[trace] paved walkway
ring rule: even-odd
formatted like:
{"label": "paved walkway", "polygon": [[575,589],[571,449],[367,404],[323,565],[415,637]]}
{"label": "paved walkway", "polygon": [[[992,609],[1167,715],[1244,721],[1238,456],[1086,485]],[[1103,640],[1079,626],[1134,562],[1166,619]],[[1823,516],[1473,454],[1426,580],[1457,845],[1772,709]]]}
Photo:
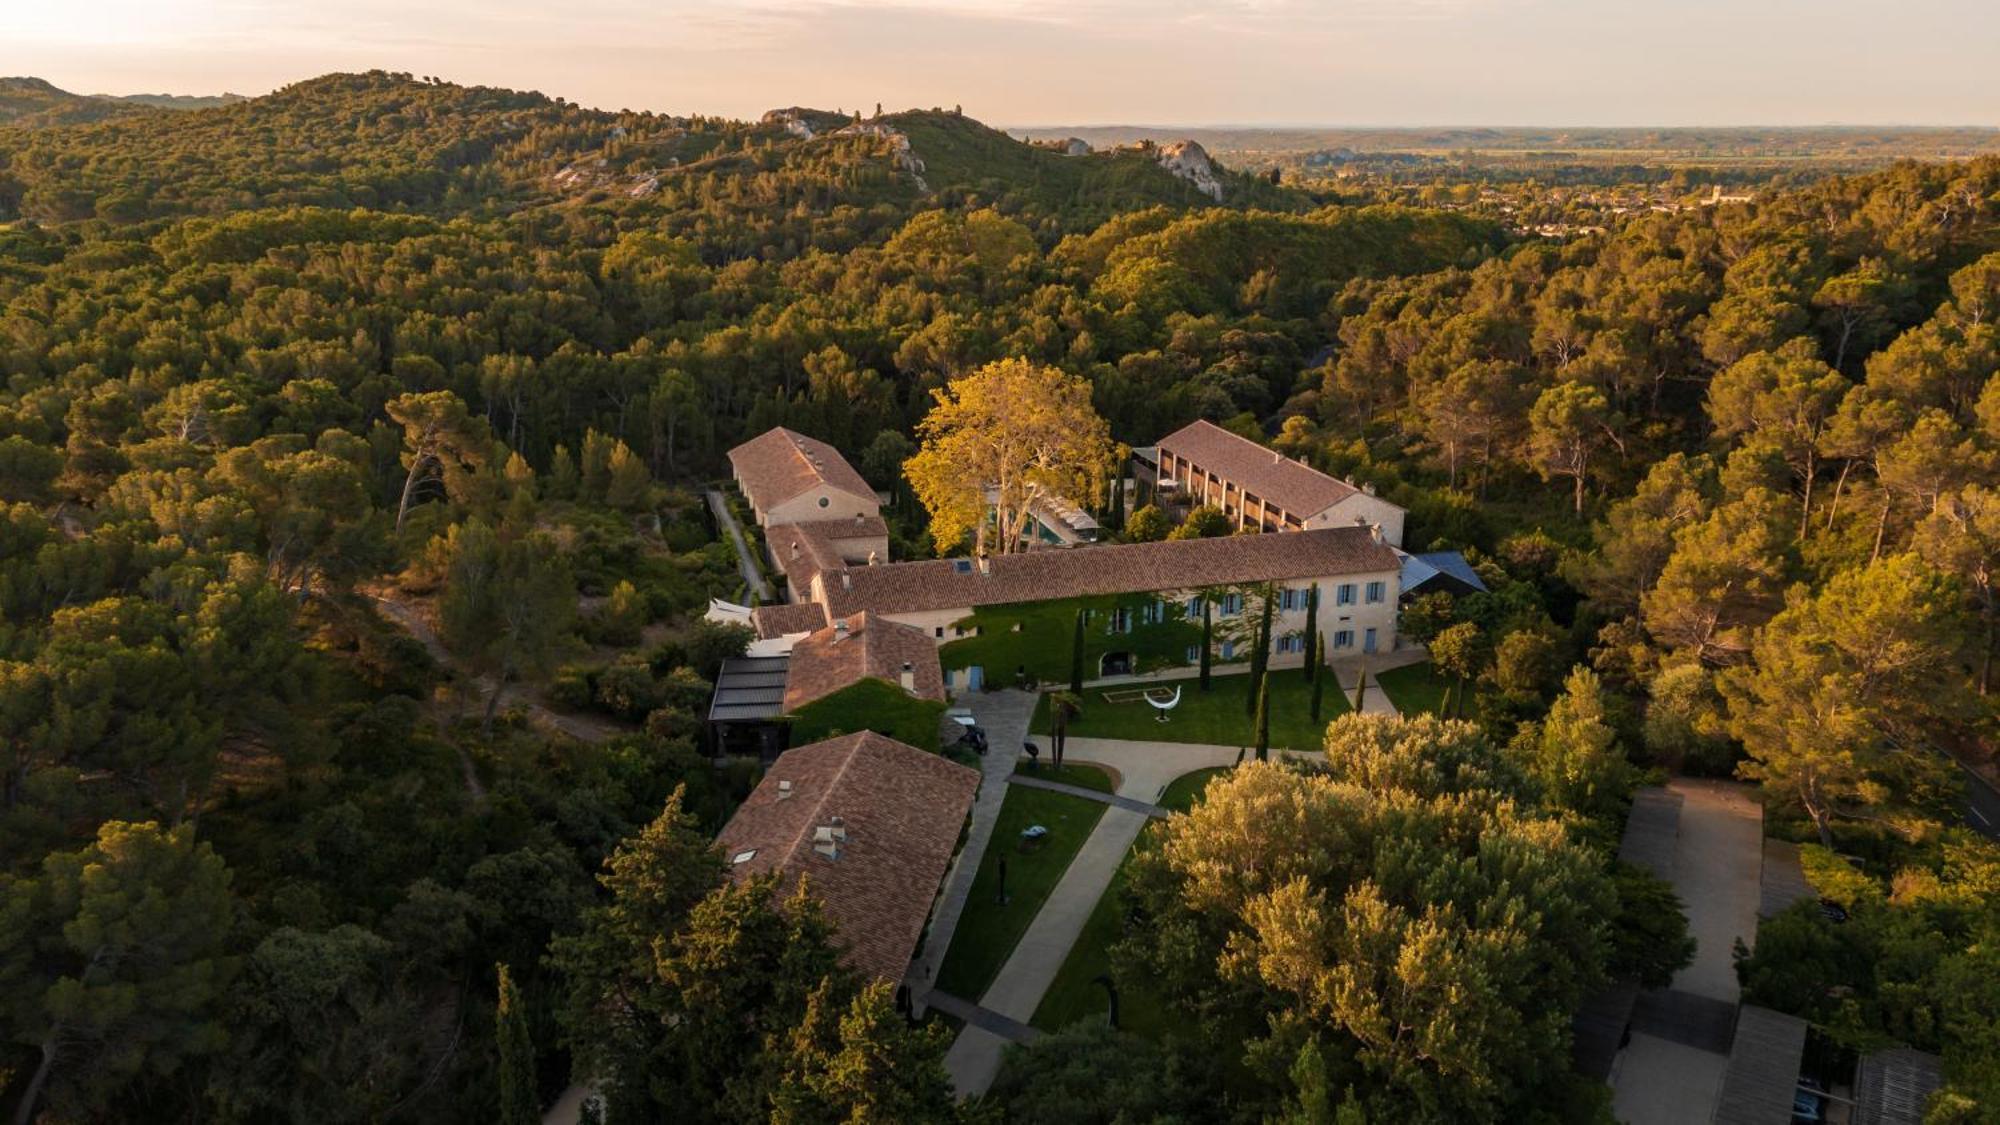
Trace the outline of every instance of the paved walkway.
{"label": "paved walkway", "polygon": [[[1016,772],[1008,777],[1008,784],[1046,790],[1095,801],[1153,818],[1165,818],[1171,814],[1170,810],[1155,804],[1094,789]],[[1077,762],[1071,764],[1095,764]]]}
{"label": "paved walkway", "polygon": [[[1332,665],[1338,675],[1338,681],[1350,705],[1363,713],[1396,716],[1401,713],[1379,684],[1380,672],[1428,661],[1427,651],[1420,647],[1412,646],[1386,653],[1338,658]],[[1359,674],[1365,666],[1368,675],[1365,696],[1357,705],[1356,692],[1361,687]]]}
{"label": "paved walkway", "polygon": [[719,490],[710,489],[705,492],[708,506],[732,542],[738,555],[740,572],[748,588],[760,603],[769,604],[776,600],[775,591],[763,574],[734,515],[730,510],[726,499]]}
{"label": "paved walkway", "polygon": [[1011,1019],[956,996],[937,990],[931,990],[927,999],[929,1006],[954,1017],[971,1026],[977,1027],[1012,1042],[1031,1043],[1042,1036],[1041,1031],[1023,1022]]}
{"label": "paved walkway", "polygon": [[[1115,806],[1107,809],[982,997],[978,1006],[1027,1025],[1083,928],[1149,817]],[[965,1098],[985,1092],[997,1074],[1008,1041],[979,1026],[967,1024],[949,1049],[944,1063],[956,1090]]]}
{"label": "paved walkway", "polygon": [[1012,749],[1024,743],[1037,698],[1032,692],[1008,691],[970,694],[964,701],[979,725],[986,731],[991,749],[981,758],[982,780],[971,814],[966,841],[949,869],[921,951],[906,980],[920,1015],[949,947],[993,831],[1017,757]]}
{"label": "paved walkway", "polygon": [[1739,995],[1732,954],[1737,939],[1754,947],[1761,891],[1763,854],[1761,810],[1744,786],[1723,782],[1679,778],[1667,788],[1682,800],[1671,878],[1685,908],[1698,947],[1694,961],[1676,975],[1669,990],[1645,996],[1634,1010],[1630,1041],[1620,1055],[1612,1079],[1614,1116],[1632,1125],[1665,1125],[1709,1119],[1727,1064],[1728,1036]]}

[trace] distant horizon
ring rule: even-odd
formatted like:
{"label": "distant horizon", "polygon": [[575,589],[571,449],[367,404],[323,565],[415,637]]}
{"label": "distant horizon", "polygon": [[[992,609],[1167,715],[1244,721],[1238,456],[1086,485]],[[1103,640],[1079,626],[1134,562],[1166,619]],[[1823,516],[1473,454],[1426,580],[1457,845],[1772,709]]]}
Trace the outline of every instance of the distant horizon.
{"label": "distant horizon", "polygon": [[1058,128],[1048,122],[1177,122],[1131,128],[1547,128],[1518,122],[1565,121],[1564,128],[1993,128],[2000,125],[2000,83],[1992,79],[1991,45],[2000,41],[2000,7],[1981,0],[1908,0],[1889,18],[1867,0],[1685,0],[1671,7],[1642,0],[708,0],[573,0],[557,7],[523,0],[230,0],[97,0],[87,5],[32,5],[10,14],[0,72],[41,76],[67,90],[257,94],[321,73],[375,69],[443,76],[468,84],[540,90],[583,105],[750,118],[776,105],[963,105],[970,116],[1010,128]]}
{"label": "distant horizon", "polygon": [[[1153,132],[1180,130],[1289,132],[1414,132],[1440,130],[1550,131],[1555,130],[1675,130],[1796,131],[1822,129],[1849,130],[1965,131],[2000,132],[2000,125],[1974,122],[1840,121],[1785,123],[1763,122],[1647,122],[1639,123],[1427,121],[1404,124],[1339,122],[1279,123],[1249,121],[1199,122],[1076,121],[1053,123],[1018,123],[986,119],[968,111],[967,115],[995,129],[1010,132],[1047,132],[1069,130],[1123,130]],[[232,97],[248,99],[267,96],[285,87],[340,73],[361,73],[371,70],[393,71],[388,67],[364,67],[357,71],[328,71],[285,81],[261,91],[139,88],[127,91],[78,88],[43,73],[0,74],[0,79],[37,79],[77,96],[113,98],[156,97],[197,98]],[[596,111],[613,113],[627,111],[686,116],[694,113],[750,120],[771,109],[793,106],[829,111],[848,106],[814,106],[802,101],[782,99],[756,113],[736,115],[700,110],[620,107],[587,104],[553,90],[524,85],[464,82],[439,74],[445,82],[463,86],[495,86],[557,98]],[[939,107],[910,105],[894,110],[885,105],[886,113],[917,112]]]}

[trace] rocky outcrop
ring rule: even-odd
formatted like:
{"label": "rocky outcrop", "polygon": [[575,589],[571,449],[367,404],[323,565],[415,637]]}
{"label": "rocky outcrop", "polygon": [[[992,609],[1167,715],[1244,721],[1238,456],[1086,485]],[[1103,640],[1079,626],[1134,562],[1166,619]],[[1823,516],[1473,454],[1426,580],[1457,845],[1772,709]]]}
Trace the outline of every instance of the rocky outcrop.
{"label": "rocky outcrop", "polygon": [[1155,159],[1164,168],[1217,202],[1223,202],[1224,188],[1222,174],[1202,147],[1191,139],[1158,146]]}
{"label": "rocky outcrop", "polygon": [[760,120],[763,125],[781,125],[788,134],[803,139],[812,139],[816,133],[804,117],[805,109],[796,107],[777,109],[766,112]]}
{"label": "rocky outcrop", "polygon": [[866,136],[886,140],[891,145],[897,165],[910,174],[921,192],[930,190],[924,178],[925,164],[914,152],[906,134],[880,122],[871,121],[853,123],[834,132],[833,136]]}

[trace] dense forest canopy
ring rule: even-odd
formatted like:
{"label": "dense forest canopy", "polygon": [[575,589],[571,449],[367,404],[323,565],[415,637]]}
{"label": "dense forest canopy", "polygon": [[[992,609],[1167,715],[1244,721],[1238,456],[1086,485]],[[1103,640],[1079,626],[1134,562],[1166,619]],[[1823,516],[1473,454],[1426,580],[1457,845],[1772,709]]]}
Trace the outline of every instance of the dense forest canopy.
{"label": "dense forest canopy", "polygon": [[[378,73],[328,76],[230,106],[0,125],[0,1022],[0,1086],[55,1120],[491,1120],[560,1090],[581,1067],[703,1075],[716,1086],[622,1087],[629,1119],[946,1119],[935,1035],[899,1027],[886,995],[836,970],[814,908],[723,885],[703,848],[752,777],[703,758],[696,735],[715,667],[744,639],[696,620],[709,596],[737,597],[741,579],[698,500],[730,444],[781,423],[830,441],[892,494],[935,390],[990,362],[1021,358],[1082,380],[1113,441],[1136,446],[1204,417],[1376,488],[1411,511],[1407,546],[1465,549],[1492,592],[1412,607],[1404,627],[1480,695],[1466,722],[1425,727],[1383,747],[1352,727],[1330,741],[1329,777],[1259,768],[1153,839],[1120,969],[1167,981],[1218,1070],[1162,1056],[1176,1089],[1225,1120],[1292,1112],[1329,1084],[1372,1117],[1595,1113],[1560,1063],[1567,1010],[1621,964],[1607,843],[1640,771],[1743,772],[1760,782],[1778,831],[1855,858],[1847,927],[1796,911],[1744,970],[1752,995],[1869,1045],[1893,1037],[1942,1054],[1964,1121],[2000,1102],[1994,846],[1962,828],[1947,752],[1988,761],[2000,543],[2000,159],[1913,164],[1764,191],[1753,202],[1645,213],[1604,232],[1548,241],[1460,211],[1351,203],[1223,170],[1219,204],[1139,149],[1072,157],[1015,142],[952,111],[778,113],[756,123],[584,110],[555,98]],[[1511,911],[1515,863],[1565,912],[1491,938],[1538,951],[1459,967],[1535,1003],[1438,1069],[1376,1041],[1323,958],[1247,974],[1220,953],[1298,936],[1266,908],[1348,895],[1385,918],[1400,911]],[[1204,825],[1258,800],[1352,810],[1346,857],[1250,895],[1203,887]],[[1484,856],[1448,887],[1397,880],[1415,839]],[[897,553],[961,549],[931,541],[898,505]],[[1801,984],[1779,960],[1803,949],[1839,993]],[[1449,783],[1410,780],[1447,752],[1476,765]],[[1036,1090],[1002,1082],[994,1106],[1028,1115]],[[1364,749],[1400,766],[1376,776],[1352,768]]]}

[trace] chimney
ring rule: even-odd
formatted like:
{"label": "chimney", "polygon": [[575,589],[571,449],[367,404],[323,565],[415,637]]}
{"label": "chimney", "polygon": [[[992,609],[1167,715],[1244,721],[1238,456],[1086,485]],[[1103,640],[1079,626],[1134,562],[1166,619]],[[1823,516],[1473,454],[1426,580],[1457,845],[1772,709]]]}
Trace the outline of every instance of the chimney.
{"label": "chimney", "polygon": [[857,511],[854,517],[854,521],[857,527],[862,526],[865,522],[865,518],[863,513]]}
{"label": "chimney", "polygon": [[842,588],[845,591],[851,591],[851,575],[845,569],[840,572]]}
{"label": "chimney", "polygon": [[900,680],[901,685],[906,692],[912,695],[916,695],[916,685],[913,666],[912,662],[906,661],[901,665]]}
{"label": "chimney", "polygon": [[778,783],[778,799],[783,800],[791,797],[793,793],[793,782],[790,780],[780,780]]}
{"label": "chimney", "polygon": [[977,564],[979,574],[983,576],[990,576],[990,559],[983,554],[978,557]]}
{"label": "chimney", "polygon": [[1280,464],[1284,461],[1284,457],[1282,453],[1277,451],[1273,451],[1273,464]]}
{"label": "chimney", "polygon": [[835,643],[845,639],[849,634],[849,622],[844,618],[834,621]]}
{"label": "chimney", "polygon": [[791,557],[795,560],[799,558],[801,548],[798,540],[794,539],[791,544]]}
{"label": "chimney", "polygon": [[817,827],[814,836],[814,851],[831,861],[839,859],[846,837],[843,818],[835,816],[830,819],[829,824]]}
{"label": "chimney", "polygon": [[1369,524],[1369,529],[1372,541],[1377,544],[1381,544],[1383,541],[1382,525],[1378,522]]}
{"label": "chimney", "polygon": [[874,566],[878,564],[879,560],[878,552],[872,550],[868,553],[867,560],[867,565]]}

